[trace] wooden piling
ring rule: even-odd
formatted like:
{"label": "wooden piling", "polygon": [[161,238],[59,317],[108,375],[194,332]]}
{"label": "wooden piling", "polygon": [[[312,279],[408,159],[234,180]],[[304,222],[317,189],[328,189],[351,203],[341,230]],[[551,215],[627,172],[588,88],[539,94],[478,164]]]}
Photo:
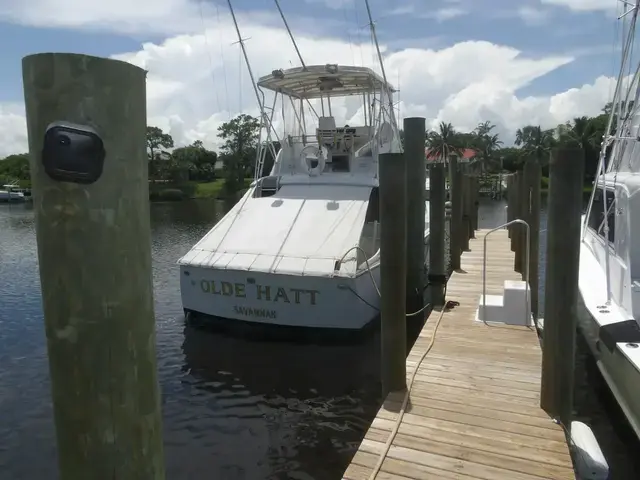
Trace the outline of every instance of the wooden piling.
{"label": "wooden piling", "polygon": [[531,311],[536,319],[539,309],[538,305],[539,289],[539,241],[540,221],[541,169],[540,164],[535,159],[527,161],[524,167],[524,173],[529,194],[529,209],[526,220],[530,227],[529,262],[528,266],[530,289],[531,287]]}
{"label": "wooden piling", "polygon": [[[146,140],[146,73],[143,69],[121,61],[74,54],[46,53],[24,57],[22,64],[39,266],[57,442],[59,479],[133,479],[160,480],[165,478],[161,425],[161,411],[156,367],[155,326],[152,276]],[[101,138],[106,154],[101,176],[92,184],[56,180],[45,171],[42,159],[45,133],[51,124],[59,121],[91,126]],[[73,148],[78,139],[73,136],[59,139]],[[89,157],[83,150],[81,159]]]}
{"label": "wooden piling", "polygon": [[430,219],[429,256],[429,279],[431,298],[432,303],[435,307],[444,306],[444,288],[446,284],[445,255],[445,199],[446,195],[445,186],[445,172],[444,163],[434,162],[429,165],[430,189],[430,206],[429,215]]}
{"label": "wooden piling", "polygon": [[[421,310],[424,305],[423,300],[424,290],[426,283],[424,234],[425,230],[425,194],[426,172],[425,143],[426,137],[425,117],[404,118],[404,150],[406,173],[406,203],[412,207],[407,210],[406,226],[407,230],[406,244],[406,312],[416,312]],[[420,321],[424,320],[424,315],[414,318]]]}
{"label": "wooden piling", "polygon": [[471,176],[472,182],[471,186],[472,196],[472,213],[471,211],[472,219],[471,238],[475,238],[475,233],[478,229],[479,200],[479,180],[477,175]]}
{"label": "wooden piling", "polygon": [[559,149],[552,152],[550,167],[550,186],[548,200],[547,239],[543,349],[541,392],[540,406],[551,416],[561,420],[566,429],[570,428],[572,415],[576,329],[577,325],[576,310],[578,290],[580,238],[584,165],[584,151],[574,149]]}
{"label": "wooden piling", "polygon": [[462,173],[462,194],[463,198],[462,207],[463,212],[462,223],[462,227],[463,231],[462,236],[462,251],[469,251],[469,241],[471,237],[471,204],[472,200],[471,195],[471,181],[470,176],[466,173]]}
{"label": "wooden piling", "polygon": [[[513,250],[515,254],[514,259],[514,270],[519,273],[523,274],[522,250],[523,242],[524,244],[523,238],[526,234],[526,228],[521,224],[516,224],[514,227],[514,233],[512,236],[512,240]],[[515,181],[515,187],[514,191],[515,195],[514,219],[523,219],[524,205],[523,198],[524,200],[524,176],[522,171],[516,172]]]}
{"label": "wooden piling", "polygon": [[[521,184],[520,195],[520,211],[521,219],[525,221],[529,227],[530,234],[531,218],[531,184],[525,163],[522,170],[520,180]],[[531,247],[527,242],[527,226],[521,224],[519,240],[520,244],[519,250],[520,260],[520,272],[522,276],[522,280],[529,280],[526,278],[527,270],[527,250]]]}
{"label": "wooden piling", "polygon": [[[514,197],[515,199],[514,190],[514,174],[507,175],[507,223],[512,221],[514,218]],[[514,226],[508,226],[508,236],[511,240],[513,233]],[[513,251],[513,244],[511,241],[511,251]]]}
{"label": "wooden piling", "polygon": [[458,167],[458,160],[456,155],[450,155],[448,159],[449,165],[450,192],[451,200],[450,240],[450,246],[451,266],[454,271],[460,269],[460,261],[463,243],[462,206],[463,197],[462,190],[462,175]]}
{"label": "wooden piling", "polygon": [[407,244],[406,233],[406,216],[407,209],[405,156],[401,153],[387,153],[379,156],[379,176],[380,180],[379,193],[381,233],[380,239],[381,339],[381,378],[383,395],[393,391],[403,390],[406,386],[406,259]]}

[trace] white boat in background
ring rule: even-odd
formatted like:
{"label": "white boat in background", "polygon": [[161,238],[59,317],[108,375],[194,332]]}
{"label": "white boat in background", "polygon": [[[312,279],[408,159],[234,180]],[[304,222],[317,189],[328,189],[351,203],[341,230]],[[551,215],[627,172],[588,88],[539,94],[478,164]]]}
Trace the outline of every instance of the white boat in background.
{"label": "white boat in background", "polygon": [[[185,311],[236,320],[289,326],[343,329],[361,329],[378,314],[379,304],[380,253],[378,183],[378,156],[386,152],[401,152],[401,143],[392,102],[393,88],[384,77],[365,67],[335,65],[305,65],[301,67],[274,71],[254,84],[267,140],[259,149],[256,162],[256,179],[242,198],[179,262],[182,300]],[[359,102],[362,122],[358,125],[338,125],[331,111],[338,101]],[[267,149],[273,149],[272,134],[282,143],[270,173],[262,178],[261,173]],[[265,89],[274,99],[267,115],[263,101]],[[430,232],[425,226],[425,245]]]}
{"label": "white boat in background", "polygon": [[23,192],[19,188],[17,185],[3,185],[4,190],[0,190],[0,202],[20,202],[25,201],[25,197]]}
{"label": "white boat in background", "polygon": [[[638,72],[632,80],[624,77],[627,71],[640,71],[640,65],[630,65],[629,51],[634,50],[625,46],[609,124],[602,146],[600,161],[592,195],[583,219],[583,229],[580,254],[579,291],[579,327],[593,353],[600,371],[634,431],[640,437],[640,178],[640,122]],[[624,16],[629,27],[624,38],[632,45],[640,0],[636,0]]]}

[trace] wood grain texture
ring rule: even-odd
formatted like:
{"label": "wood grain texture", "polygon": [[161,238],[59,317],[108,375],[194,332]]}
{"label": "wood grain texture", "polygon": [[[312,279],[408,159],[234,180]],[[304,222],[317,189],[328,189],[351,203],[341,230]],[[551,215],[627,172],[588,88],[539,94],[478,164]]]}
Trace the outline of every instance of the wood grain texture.
{"label": "wood grain texture", "polygon": [[[540,392],[541,353],[537,335],[532,328],[503,325],[485,325],[474,320],[482,288],[482,246],[487,230],[479,230],[470,242],[470,250],[462,255],[461,269],[453,274],[448,284],[447,300],[460,302],[459,306],[444,313],[433,348],[419,367],[411,392],[407,410],[377,479],[461,479],[508,480],[575,479],[572,463],[564,433],[539,406]],[[398,417],[404,393],[392,393],[386,399],[342,478],[351,480],[368,480]],[[487,239],[487,293],[502,294],[504,279],[518,280],[521,275],[513,271],[513,255],[506,229],[494,233]],[[439,312],[434,311],[407,358],[407,374],[411,375],[430,340]]]}
{"label": "wood grain texture", "polygon": [[[23,58],[23,73],[40,275],[58,448],[59,476],[62,480],[83,479],[159,480],[165,477],[161,428],[161,413],[157,378],[146,147],[146,72],[128,63],[83,55],[48,53]],[[88,185],[54,181],[46,174],[40,160],[46,127],[57,120],[92,126],[103,139],[106,152],[103,174],[95,183]]]}

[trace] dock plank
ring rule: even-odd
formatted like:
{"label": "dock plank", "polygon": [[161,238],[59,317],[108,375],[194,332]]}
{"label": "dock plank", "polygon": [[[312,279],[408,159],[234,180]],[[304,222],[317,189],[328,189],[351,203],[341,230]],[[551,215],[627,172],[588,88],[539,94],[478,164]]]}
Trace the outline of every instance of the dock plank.
{"label": "dock plank", "polygon": [[[418,362],[430,345],[440,312],[434,311],[420,334],[407,358],[407,378],[417,369],[406,410],[376,478],[380,480],[395,480],[439,478],[469,480],[474,479],[495,480],[574,479],[575,475],[564,433],[539,406],[541,351],[535,328],[490,324],[474,321],[482,288],[482,246],[487,230],[479,230],[470,242],[470,250],[463,254],[460,270],[452,274],[447,286],[447,300],[457,301],[460,305],[443,313],[433,346],[418,367]],[[388,395],[342,478],[352,480],[369,479],[397,422],[404,397],[404,391]],[[502,294],[504,280],[520,280],[520,275],[513,271],[513,255],[506,230],[494,232],[487,240],[487,294]]]}

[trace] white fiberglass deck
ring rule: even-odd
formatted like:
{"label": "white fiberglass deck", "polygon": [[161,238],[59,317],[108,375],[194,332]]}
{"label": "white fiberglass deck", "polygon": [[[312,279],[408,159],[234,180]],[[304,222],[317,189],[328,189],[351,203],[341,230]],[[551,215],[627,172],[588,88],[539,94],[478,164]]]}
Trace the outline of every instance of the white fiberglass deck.
{"label": "white fiberglass deck", "polygon": [[[230,269],[299,275],[333,276],[336,262],[352,247],[358,244],[365,219],[371,188],[367,186],[326,185],[284,185],[273,197],[251,198],[251,189],[217,225],[180,260],[179,264],[222,269]],[[356,270],[356,251],[354,250],[347,255],[339,273],[353,275]]]}

